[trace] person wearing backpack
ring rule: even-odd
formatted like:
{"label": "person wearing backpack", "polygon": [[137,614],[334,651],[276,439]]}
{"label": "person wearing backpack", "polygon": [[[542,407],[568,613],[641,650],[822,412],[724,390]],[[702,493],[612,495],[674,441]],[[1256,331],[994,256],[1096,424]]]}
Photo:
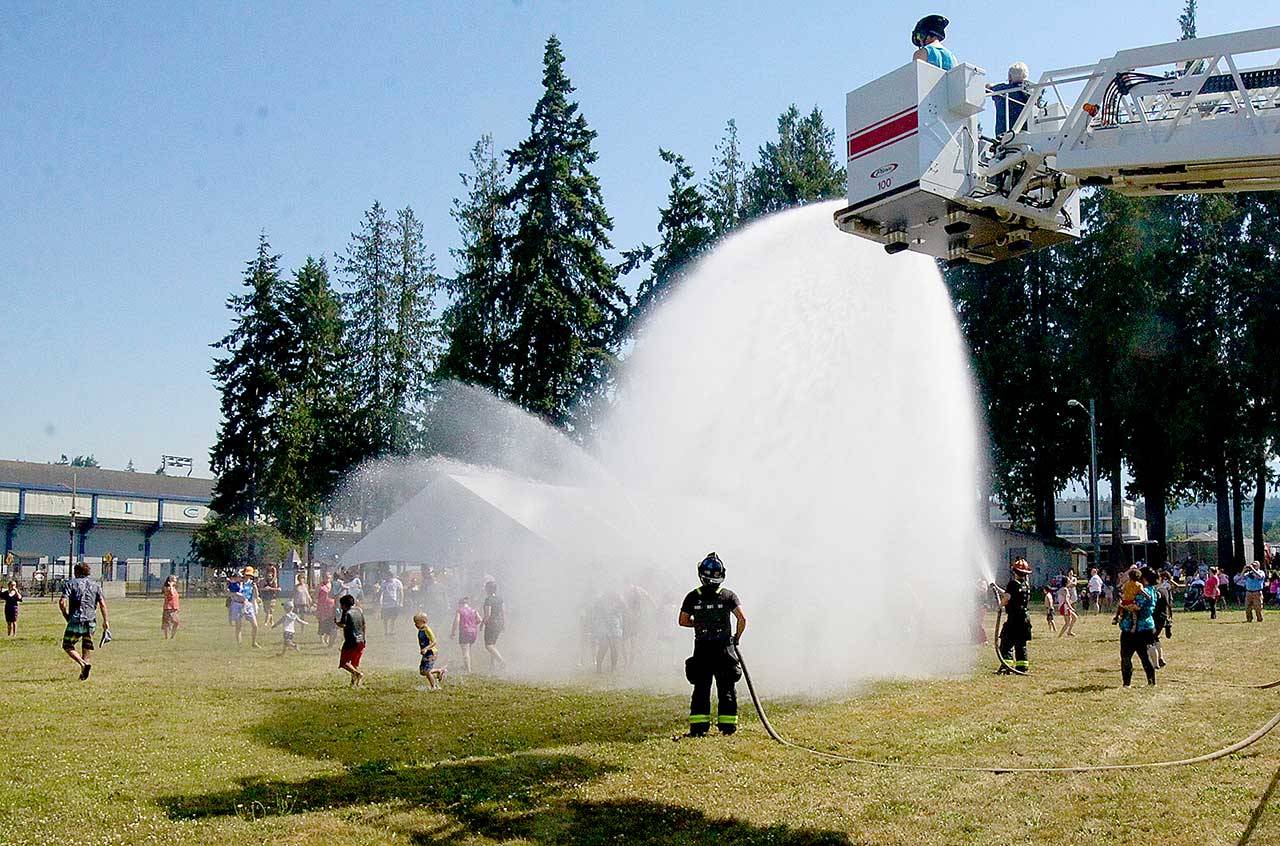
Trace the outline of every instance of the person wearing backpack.
{"label": "person wearing backpack", "polygon": [[481,619],[478,611],[470,606],[470,596],[464,596],[458,603],[451,629],[451,637],[456,638],[460,646],[463,660],[464,671],[469,673],[471,669],[471,647],[477,640]]}

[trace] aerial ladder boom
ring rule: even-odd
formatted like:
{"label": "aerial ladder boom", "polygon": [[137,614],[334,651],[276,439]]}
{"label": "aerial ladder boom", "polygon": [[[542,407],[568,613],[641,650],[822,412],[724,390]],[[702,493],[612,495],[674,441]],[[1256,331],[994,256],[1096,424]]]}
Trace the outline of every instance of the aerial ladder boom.
{"label": "aerial ladder boom", "polygon": [[[1130,196],[1280,189],[1280,26],[1122,51],[1094,65],[1050,71],[1016,91],[989,91],[984,70],[963,63],[948,71],[914,61],[847,95],[847,205],[833,216],[842,230],[878,241],[891,253],[909,249],[952,261],[988,263],[1080,236],[1079,189],[1099,185]],[[979,119],[992,98],[1001,96],[1012,120],[997,137],[982,137]]]}

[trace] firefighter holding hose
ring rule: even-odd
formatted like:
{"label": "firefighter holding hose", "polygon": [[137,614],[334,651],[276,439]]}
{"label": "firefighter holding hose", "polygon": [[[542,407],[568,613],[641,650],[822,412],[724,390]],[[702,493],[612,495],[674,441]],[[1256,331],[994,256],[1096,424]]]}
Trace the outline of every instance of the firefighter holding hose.
{"label": "firefighter holding hose", "polygon": [[1006,615],[1006,620],[999,634],[999,650],[1004,659],[997,673],[1008,674],[1012,672],[1006,664],[1011,661],[1014,670],[1024,673],[1030,671],[1026,645],[1031,636],[1031,621],[1029,608],[1031,597],[1029,578],[1032,570],[1028,562],[1021,557],[1010,564],[1011,578],[1000,595],[1000,601]]}
{"label": "firefighter holding hose", "polygon": [[[686,677],[693,686],[690,709],[689,736],[705,736],[711,725],[710,695],[712,682],[716,684],[718,700],[716,726],[722,734],[733,734],[737,727],[737,705],[735,685],[743,673],[735,648],[746,627],[747,620],[739,600],[734,592],[720,586],[725,579],[725,568],[719,557],[712,551],[698,564],[698,574],[702,586],[688,593],[681,606],[678,619],[679,626],[694,629],[694,653],[686,662]],[[735,621],[731,631],[731,616]]]}

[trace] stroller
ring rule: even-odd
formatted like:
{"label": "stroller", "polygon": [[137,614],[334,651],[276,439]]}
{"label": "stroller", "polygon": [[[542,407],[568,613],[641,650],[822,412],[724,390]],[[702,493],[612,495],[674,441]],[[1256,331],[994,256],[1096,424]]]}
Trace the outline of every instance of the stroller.
{"label": "stroller", "polygon": [[1184,598],[1184,610],[1189,611],[1199,611],[1206,610],[1207,606],[1203,597],[1204,580],[1197,578],[1188,585]]}

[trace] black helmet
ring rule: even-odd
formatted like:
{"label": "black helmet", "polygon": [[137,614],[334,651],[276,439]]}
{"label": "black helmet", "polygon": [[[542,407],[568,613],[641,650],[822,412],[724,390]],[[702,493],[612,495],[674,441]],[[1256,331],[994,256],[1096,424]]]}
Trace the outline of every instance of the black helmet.
{"label": "black helmet", "polygon": [[950,23],[946,17],[939,15],[927,15],[918,21],[912,33],[912,43],[917,47],[922,47],[926,37],[933,36],[940,40],[945,39],[945,28]]}
{"label": "black helmet", "polygon": [[698,564],[698,575],[701,582],[704,586],[715,586],[721,584],[725,577],[725,569],[721,560],[715,552],[711,552]]}

